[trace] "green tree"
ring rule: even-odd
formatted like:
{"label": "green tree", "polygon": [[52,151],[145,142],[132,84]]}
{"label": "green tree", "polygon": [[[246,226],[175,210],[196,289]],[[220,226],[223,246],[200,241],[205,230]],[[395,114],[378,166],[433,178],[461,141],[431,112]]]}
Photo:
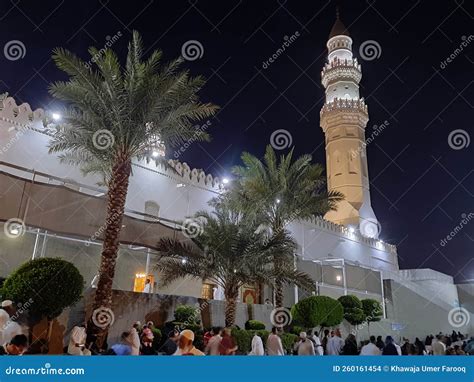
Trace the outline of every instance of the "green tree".
{"label": "green tree", "polygon": [[380,302],[374,299],[363,299],[361,301],[364,313],[365,314],[369,332],[370,334],[370,322],[375,322],[380,321],[383,317],[383,308]]}
{"label": "green tree", "polygon": [[29,318],[32,324],[36,323],[43,318],[47,319],[49,323],[48,340],[51,333],[51,325],[54,319],[61,314],[64,309],[76,303],[81,297],[84,285],[84,279],[76,267],[70,262],[57,258],[39,258],[25,263],[12,273],[5,281],[2,288],[2,297],[27,306]]}
{"label": "green tree", "polygon": [[357,325],[361,324],[365,321],[366,317],[363,308],[361,300],[357,296],[351,295],[346,295],[338,298],[338,301],[342,304],[344,311],[344,318],[352,325]]}
{"label": "green tree", "polygon": [[319,326],[321,330],[325,327],[329,327],[337,325],[341,323],[343,319],[344,309],[342,305],[339,301],[327,296],[312,296],[301,300],[292,307],[291,311],[294,322],[306,328],[313,328]]}
{"label": "green tree", "polygon": [[172,238],[161,239],[158,244],[158,249],[164,256],[155,267],[161,272],[161,282],[166,285],[180,278],[190,277],[207,281],[223,288],[226,303],[225,312],[225,326],[233,326],[235,322],[236,310],[236,304],[240,288],[246,284],[269,283],[277,276],[286,283],[293,283],[303,288],[310,290],[314,288],[313,282],[309,276],[294,269],[292,261],[286,263],[284,267],[277,269],[273,266],[272,260],[275,252],[280,251],[294,250],[296,245],[287,232],[283,230],[269,237],[263,232],[257,229],[257,224],[243,220],[241,215],[233,213],[223,208],[217,208],[213,213],[199,212],[193,218],[193,223],[197,235],[193,235],[192,243],[181,242]]}
{"label": "green tree", "polygon": [[[180,145],[189,140],[205,140],[210,137],[204,132],[195,128],[192,123],[213,116],[218,108],[214,105],[200,102],[197,93],[206,83],[201,76],[191,77],[188,71],[179,69],[184,59],[178,58],[166,64],[162,63],[162,51],[154,50],[146,60],[143,56],[143,45],[139,33],[134,31],[128,47],[128,53],[124,66],[120,62],[118,57],[110,48],[103,52],[93,48],[88,49],[94,63],[90,65],[62,47],[54,50],[53,58],[57,66],[69,76],[69,80],[56,82],[50,85],[50,94],[68,104],[63,117],[63,123],[58,126],[49,148],[51,153],[60,153],[60,161],[74,165],[79,165],[84,173],[100,173],[108,187],[106,219],[104,223],[103,244],[98,282],[93,309],[111,308],[112,288],[123,217],[133,159],[149,159],[157,148]],[[98,327],[89,319],[88,332],[97,335],[97,344],[102,344],[108,329]]]}
{"label": "green tree", "polygon": [[[342,195],[337,192],[326,192],[326,178],[323,173],[323,167],[319,164],[313,164],[311,155],[305,155],[293,160],[293,150],[277,159],[274,149],[268,145],[263,160],[245,151],[241,158],[244,165],[233,167],[233,173],[237,176],[229,191],[221,197],[214,200],[215,204],[223,203],[262,223],[270,232],[278,232],[285,229],[287,225],[297,220],[304,219],[310,220],[317,216],[321,216],[330,210],[334,210],[338,201],[342,200]],[[291,251],[275,253],[274,262],[276,268],[281,269],[295,253]],[[283,301],[283,295],[282,280],[278,278],[275,281],[275,305],[281,308]]]}

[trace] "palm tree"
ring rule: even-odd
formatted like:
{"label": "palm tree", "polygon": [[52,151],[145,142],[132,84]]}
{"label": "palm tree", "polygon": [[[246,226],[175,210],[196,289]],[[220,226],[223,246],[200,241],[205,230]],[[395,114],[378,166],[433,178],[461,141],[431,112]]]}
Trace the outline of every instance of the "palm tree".
{"label": "palm tree", "polygon": [[[319,164],[313,164],[311,155],[303,155],[293,161],[293,148],[287,155],[283,155],[278,159],[272,147],[268,144],[263,161],[250,153],[244,152],[241,157],[244,166],[235,166],[232,172],[237,176],[228,192],[213,200],[213,205],[226,205],[235,210],[250,216],[257,221],[261,221],[272,232],[279,232],[294,221],[304,219],[310,220],[327,212],[336,209],[337,202],[341,201],[343,197],[339,192],[327,191],[323,167]],[[274,263],[276,269],[281,269],[294,252],[290,251],[275,252]],[[275,305],[281,308],[283,301],[283,295],[282,280],[276,278],[275,283]]]}
{"label": "palm tree", "polygon": [[276,276],[284,282],[296,284],[306,289],[313,290],[314,284],[310,277],[304,273],[294,270],[292,262],[288,262],[280,269],[275,269],[273,265],[273,259],[275,252],[295,250],[296,244],[286,231],[282,230],[269,237],[264,231],[258,230],[258,224],[245,221],[241,215],[233,213],[224,208],[217,208],[213,213],[197,212],[193,219],[195,224],[199,224],[199,235],[193,238],[191,242],[181,242],[175,239],[161,239],[158,245],[158,249],[164,256],[155,267],[161,274],[161,281],[165,286],[178,279],[189,277],[208,281],[223,288],[226,303],[225,312],[225,326],[234,326],[236,314],[236,306],[239,290],[243,285],[260,283],[268,285]]}
{"label": "palm tree", "polygon": [[[62,162],[81,166],[83,173],[98,173],[103,176],[108,187],[106,220],[104,224],[103,246],[97,287],[93,309],[111,308],[112,286],[124,211],[133,159],[148,159],[162,144],[174,146],[179,145],[190,139],[197,140],[210,139],[206,133],[193,127],[193,122],[209,118],[215,114],[217,108],[214,104],[200,102],[197,93],[206,82],[201,76],[191,77],[188,71],[180,69],[183,59],[179,58],[166,64],[162,63],[162,52],[157,50],[144,60],[142,40],[138,32],[134,31],[129,45],[125,65],[121,64],[116,54],[110,48],[103,52],[93,48],[88,49],[96,66],[89,65],[72,53],[61,48],[54,49],[53,58],[57,66],[69,76],[68,81],[60,81],[50,84],[50,93],[55,97],[66,102],[68,107],[64,115],[64,122],[58,126],[49,148],[51,153],[58,153]],[[107,328],[98,328],[91,319],[88,326],[89,333],[98,335],[97,344],[105,338]]]}

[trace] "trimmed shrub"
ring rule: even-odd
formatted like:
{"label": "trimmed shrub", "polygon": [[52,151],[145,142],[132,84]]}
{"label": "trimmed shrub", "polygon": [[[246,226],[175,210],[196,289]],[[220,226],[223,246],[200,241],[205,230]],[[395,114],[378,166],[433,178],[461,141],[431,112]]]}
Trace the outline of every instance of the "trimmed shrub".
{"label": "trimmed shrub", "polygon": [[374,299],[363,299],[361,302],[366,318],[367,323],[373,322],[380,321],[383,316],[383,308],[380,302]]}
{"label": "trimmed shrub", "polygon": [[306,328],[302,326],[297,325],[293,325],[290,331],[291,333],[297,335],[298,337],[300,333],[303,332],[307,332],[307,328]]}
{"label": "trimmed shrub", "polygon": [[344,318],[352,325],[357,325],[362,324],[365,320],[366,316],[364,312],[361,300],[357,296],[351,295],[340,296],[338,300],[342,305],[344,310]]}
{"label": "trimmed shrub", "polygon": [[200,322],[199,311],[195,306],[182,305],[178,305],[180,306],[177,306],[174,312],[175,321],[178,322],[192,324],[197,324]]}
{"label": "trimmed shrub", "polygon": [[265,346],[267,340],[269,335],[269,331],[265,330],[247,330],[233,328],[231,334],[235,341],[238,347],[238,354],[246,354],[251,351],[251,342],[254,335],[257,334],[261,337],[264,345]]}
{"label": "trimmed shrub", "polygon": [[2,289],[2,294],[3,298],[12,300],[18,303],[24,303],[29,302],[28,308],[30,319],[39,320],[44,317],[51,320],[59,316],[64,309],[76,303],[81,297],[84,284],[84,279],[75,266],[71,263],[59,258],[41,258],[26,262],[22,265],[5,280]]}
{"label": "trimmed shrub", "polygon": [[291,312],[295,323],[304,327],[313,328],[318,326],[323,327],[330,327],[342,323],[344,310],[342,304],[338,301],[332,298],[325,296],[311,296],[300,301],[292,307]]}
{"label": "trimmed shrub", "polygon": [[281,339],[283,348],[286,352],[288,354],[292,354],[293,352],[293,348],[295,341],[299,336],[291,333],[283,333],[280,335]]}
{"label": "trimmed shrub", "polygon": [[249,321],[245,322],[245,329],[248,330],[265,330],[265,325],[263,322],[256,320],[247,320]]}
{"label": "trimmed shrub", "polygon": [[160,344],[162,339],[162,333],[160,329],[158,328],[153,328],[152,331],[154,337],[153,341],[152,346],[154,350],[158,350]]}
{"label": "trimmed shrub", "polygon": [[251,341],[252,337],[250,332],[246,330],[238,329],[233,328],[235,329],[232,329],[231,334],[235,342],[238,347],[238,352],[241,354],[247,354],[251,349]]}

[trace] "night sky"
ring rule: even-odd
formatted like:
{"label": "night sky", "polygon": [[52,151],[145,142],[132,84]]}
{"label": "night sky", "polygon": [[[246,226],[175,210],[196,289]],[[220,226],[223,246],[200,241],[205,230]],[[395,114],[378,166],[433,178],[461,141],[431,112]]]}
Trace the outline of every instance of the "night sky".
{"label": "night sky", "polygon": [[[101,49],[111,36],[122,34],[112,47],[124,57],[128,40],[133,29],[140,31],[149,50],[162,48],[166,60],[180,55],[183,44],[196,39],[203,47],[202,57],[185,64],[193,73],[205,75],[209,80],[201,95],[203,100],[214,102],[222,107],[209,131],[213,137],[212,143],[193,144],[180,159],[219,176],[228,176],[244,150],[261,156],[274,130],[284,129],[290,132],[296,154],[312,153],[315,161],[325,163],[323,132],[319,125],[319,112],[324,100],[324,90],[320,82],[320,72],[326,58],[326,41],[335,17],[336,3],[331,1],[140,1],[14,1],[2,0],[0,4],[0,48],[12,40],[19,40],[25,47],[25,57],[10,61],[0,54],[0,92],[8,92],[19,102],[29,102],[32,107],[53,110],[59,106],[47,95],[48,82],[64,78],[51,61],[51,50],[60,45],[88,60],[87,48],[92,45]],[[381,239],[397,245],[401,268],[432,268],[454,276],[459,281],[474,279],[474,217],[443,247],[440,242],[462,221],[462,214],[474,213],[473,143],[467,145],[473,135],[474,67],[473,7],[466,1],[361,1],[339,1],[341,18],[351,33],[354,54],[362,65],[361,95],[365,98],[369,109],[368,136],[374,126],[388,121],[388,126],[367,146],[373,208],[382,226]],[[360,44],[373,39],[381,48],[379,58],[363,60],[359,52]],[[296,31],[300,36],[265,70],[262,65]],[[448,135],[457,129],[464,138],[449,144]],[[464,43],[463,51],[454,53]],[[452,54],[453,60],[442,64]]]}

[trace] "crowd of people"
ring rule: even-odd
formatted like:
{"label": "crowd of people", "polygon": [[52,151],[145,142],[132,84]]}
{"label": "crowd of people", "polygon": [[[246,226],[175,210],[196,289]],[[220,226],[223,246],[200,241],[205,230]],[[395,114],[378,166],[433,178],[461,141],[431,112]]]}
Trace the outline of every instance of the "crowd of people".
{"label": "crowd of people", "polygon": [[[391,335],[385,338],[370,336],[369,340],[358,342],[356,336],[351,333],[343,340],[340,329],[326,330],[320,335],[316,329],[306,332],[302,331],[296,339],[291,349],[284,349],[279,329],[273,327],[267,338],[263,339],[263,333],[256,330],[251,340],[251,348],[248,352],[239,348],[230,328],[214,327],[200,336],[196,342],[198,335],[191,330],[174,327],[163,333],[150,321],[143,325],[136,321],[129,329],[121,334],[120,340],[104,350],[96,351],[88,343],[86,325],[75,326],[71,331],[68,345],[63,351],[70,355],[90,355],[95,354],[118,355],[225,355],[246,354],[256,356],[271,355],[278,356],[291,354],[299,356],[310,355],[474,355],[474,337],[469,338],[459,332],[454,331],[450,334],[429,335],[423,340],[417,337],[414,341],[404,338],[398,344]],[[37,340],[30,344],[26,335],[27,330],[16,322],[12,302],[7,300],[2,302],[0,312],[0,355],[47,354],[49,349],[46,340]]]}
{"label": "crowd of people", "polygon": [[[251,350],[246,354],[256,356],[270,355],[274,356],[291,355],[301,356],[308,355],[401,355],[474,355],[474,338],[469,339],[461,333],[454,332],[450,335],[444,335],[440,332],[437,336],[430,335],[422,342],[418,337],[411,343],[409,339],[403,338],[402,344],[398,344],[392,336],[388,336],[384,339],[380,336],[370,336],[369,340],[358,342],[356,336],[351,333],[343,340],[340,329],[324,330],[321,339],[316,329],[308,332],[301,332],[293,344],[292,352],[284,349],[279,330],[274,326],[267,338],[265,344],[261,332],[255,331],[251,341]],[[123,333],[119,342],[111,346],[105,354],[112,355],[217,355],[228,355],[243,354],[239,349],[230,328],[215,327],[204,333],[201,343],[197,346],[195,342],[196,335],[192,330],[186,329],[180,331],[178,327],[170,330],[159,344],[154,341],[153,332],[154,325],[151,321],[142,327],[138,321],[132,326],[131,330]],[[82,348],[85,344],[85,331],[79,338],[72,335],[68,349]],[[82,355],[91,354],[82,350]],[[68,354],[75,354],[69,350]]]}

